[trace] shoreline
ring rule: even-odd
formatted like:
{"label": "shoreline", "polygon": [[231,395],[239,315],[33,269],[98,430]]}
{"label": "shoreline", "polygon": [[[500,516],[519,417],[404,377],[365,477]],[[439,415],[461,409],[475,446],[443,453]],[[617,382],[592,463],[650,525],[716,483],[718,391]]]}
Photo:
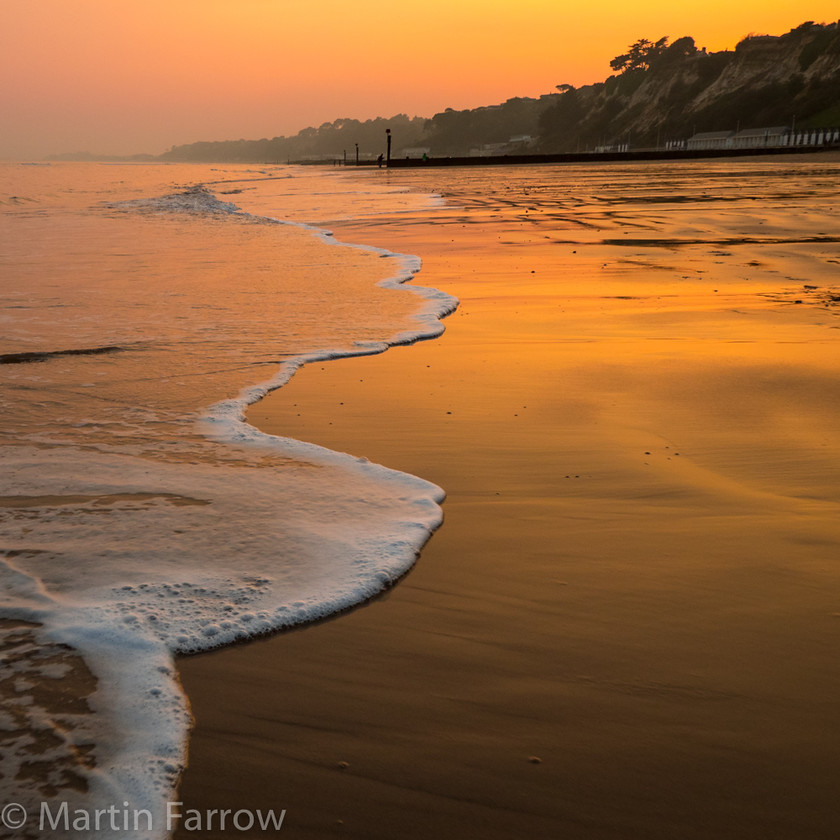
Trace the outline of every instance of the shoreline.
{"label": "shoreline", "polygon": [[785,155],[817,154],[839,150],[835,144],[822,147],[779,147],[727,149],[669,150],[650,150],[522,155],[508,155],[477,157],[430,157],[425,160],[405,158],[392,158],[388,163],[388,168],[407,168],[445,166],[480,166],[554,164],[653,162],[671,162]]}
{"label": "shoreline", "polygon": [[[420,282],[456,294],[463,301],[438,340],[309,368],[249,411],[249,422],[268,432],[299,437],[424,477],[447,490],[444,525],[430,538],[416,567],[391,590],[339,619],[177,662],[197,721],[180,795],[186,807],[287,808],[286,833],[293,837],[427,838],[565,836],[580,838],[739,838],[750,836],[829,838],[838,828],[831,769],[840,749],[825,698],[835,695],[836,575],[827,555],[838,543],[836,481],[840,453],[831,436],[840,407],[827,389],[840,364],[833,340],[837,314],[802,292],[795,267],[825,290],[837,246],[830,243],[766,244],[672,248],[609,245],[597,228],[576,226],[573,242],[554,208],[526,191],[528,172],[505,206],[492,199],[367,225],[337,225],[341,237],[423,257]],[[786,225],[818,230],[823,218],[801,218],[743,197],[752,217],[729,218],[731,204],[703,208],[703,230]],[[585,204],[567,218],[605,225],[646,222],[667,239],[687,219],[633,211],[631,183],[623,203]],[[744,279],[745,266],[760,259],[759,280]],[[788,392],[807,421],[790,412]]]}
{"label": "shoreline", "polygon": [[375,168],[402,169],[449,167],[517,166],[557,164],[618,164],[634,162],[685,162],[689,161],[793,155],[798,156],[830,153],[840,151],[840,146],[835,142],[819,145],[786,147],[780,146],[728,149],[644,149],[621,151],[532,154],[517,154],[466,156],[445,156],[421,158],[392,158],[381,166],[374,160],[352,163],[343,162],[332,158],[309,160],[291,161],[292,165],[340,166],[344,169],[371,169]]}

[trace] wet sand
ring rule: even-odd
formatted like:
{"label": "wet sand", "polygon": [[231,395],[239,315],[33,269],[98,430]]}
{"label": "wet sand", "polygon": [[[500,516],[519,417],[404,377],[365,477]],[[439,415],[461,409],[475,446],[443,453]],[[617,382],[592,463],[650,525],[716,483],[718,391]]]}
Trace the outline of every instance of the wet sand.
{"label": "wet sand", "polygon": [[337,238],[420,255],[425,266],[415,282],[444,289],[462,299],[442,338],[368,357],[312,366],[250,411],[249,420],[265,431],[313,441],[422,476],[446,488],[445,519],[411,573],[381,599],[322,624],[179,662],[196,721],[180,797],[186,808],[287,809],[282,835],[292,838],[692,838],[835,838],[840,828],[837,800],[840,615],[840,331],[840,254],[834,210],[840,161],[822,156],[793,164],[739,162],[624,166],[594,173],[579,167],[459,173],[384,172],[393,183],[444,192],[449,204],[429,217],[410,214],[334,228]]}

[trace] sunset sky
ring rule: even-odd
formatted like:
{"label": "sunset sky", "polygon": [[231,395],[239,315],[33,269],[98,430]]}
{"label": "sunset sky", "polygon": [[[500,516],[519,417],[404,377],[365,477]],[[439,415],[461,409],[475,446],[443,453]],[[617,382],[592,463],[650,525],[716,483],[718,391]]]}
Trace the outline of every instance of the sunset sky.
{"label": "sunset sky", "polygon": [[553,0],[419,0],[402,4],[385,0],[0,0],[0,158],[30,159],[52,153],[85,150],[100,154],[159,153],[174,145],[200,140],[249,139],[295,134],[299,129],[343,117],[363,119],[400,113],[429,116],[450,107],[458,109],[498,103],[514,96],[539,96],[560,83],[584,84],[603,80],[610,72],[609,61],[635,39],[690,36],[711,50],[730,48],[749,32],[778,35],[805,21],[829,22],[837,19],[837,0],[818,0],[802,6],[789,0],[707,0],[576,3]]}

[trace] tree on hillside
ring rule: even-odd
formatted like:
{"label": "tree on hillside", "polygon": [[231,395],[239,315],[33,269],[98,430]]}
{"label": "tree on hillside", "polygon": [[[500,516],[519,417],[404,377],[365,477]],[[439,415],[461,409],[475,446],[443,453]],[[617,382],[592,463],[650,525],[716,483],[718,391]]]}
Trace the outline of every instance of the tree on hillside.
{"label": "tree on hillside", "polygon": [[640,39],[630,46],[627,53],[617,56],[610,61],[610,68],[616,71],[622,73],[634,70],[648,70],[655,61],[665,50],[668,44],[668,37],[664,36],[654,43],[644,38]]}
{"label": "tree on hillside", "polygon": [[684,59],[698,54],[698,49],[693,38],[689,36],[685,36],[678,39],[663,49],[662,54],[662,58],[664,61],[676,63]]}

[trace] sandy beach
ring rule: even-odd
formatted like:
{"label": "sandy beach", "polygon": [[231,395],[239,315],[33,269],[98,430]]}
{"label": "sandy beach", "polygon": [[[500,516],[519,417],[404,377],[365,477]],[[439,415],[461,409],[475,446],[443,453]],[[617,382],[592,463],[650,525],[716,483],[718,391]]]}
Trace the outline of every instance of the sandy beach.
{"label": "sandy beach", "polygon": [[840,246],[836,218],[840,157],[814,154],[795,160],[368,173],[394,184],[444,195],[440,209],[334,226],[336,238],[421,256],[424,267],[414,282],[453,293],[462,302],[441,338],[367,357],[311,365],[249,411],[249,421],[266,432],[311,441],[423,477],[446,490],[445,520],[408,576],[381,598],[322,624],[178,661],[196,722],[179,797],[185,808],[287,809],[282,837],[385,840],[541,838],[680,840],[836,838],[840,827],[837,802],[840,611],[840,343]]}

